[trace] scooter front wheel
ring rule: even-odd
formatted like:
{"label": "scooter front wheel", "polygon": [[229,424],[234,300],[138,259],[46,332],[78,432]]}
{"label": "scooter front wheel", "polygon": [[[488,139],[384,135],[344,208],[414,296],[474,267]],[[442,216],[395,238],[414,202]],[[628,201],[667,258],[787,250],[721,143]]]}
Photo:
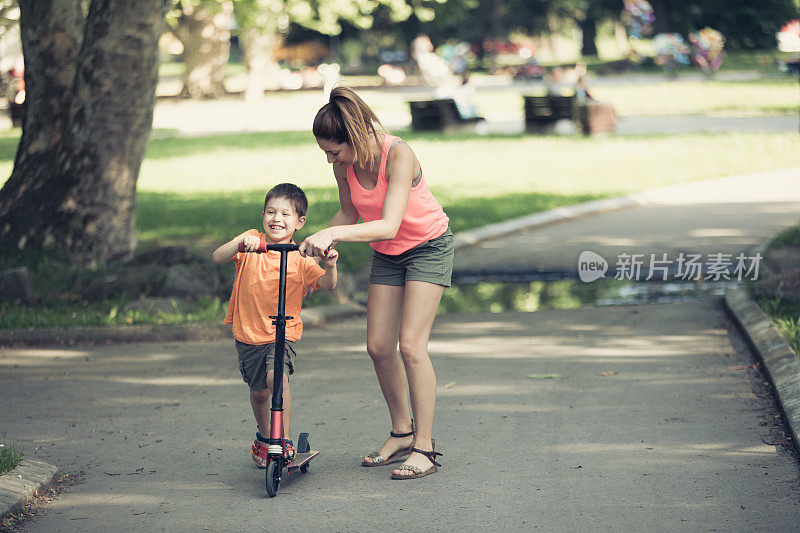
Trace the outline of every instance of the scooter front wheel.
{"label": "scooter front wheel", "polygon": [[274,497],[277,495],[279,487],[281,472],[279,461],[271,460],[268,463],[266,471],[266,490],[269,497]]}

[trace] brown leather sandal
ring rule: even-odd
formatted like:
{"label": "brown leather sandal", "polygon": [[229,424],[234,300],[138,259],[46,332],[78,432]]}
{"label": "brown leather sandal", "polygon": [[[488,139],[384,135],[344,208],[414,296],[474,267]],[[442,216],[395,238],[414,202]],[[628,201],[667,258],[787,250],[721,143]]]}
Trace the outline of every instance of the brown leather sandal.
{"label": "brown leather sandal", "polygon": [[444,454],[434,451],[426,451],[416,448],[412,448],[411,451],[425,455],[432,464],[430,468],[423,470],[416,466],[405,463],[400,466],[398,470],[404,470],[414,472],[410,475],[398,474],[393,473],[391,479],[399,480],[420,478],[436,472],[441,465],[435,460],[436,456],[441,456]]}
{"label": "brown leather sandal", "polygon": [[[412,445],[398,450],[392,454],[388,458],[384,458],[378,451],[371,453],[363,458],[362,459],[362,466],[366,467],[381,466],[394,462],[405,456],[410,455],[413,444]],[[412,418],[412,429],[410,432],[399,434],[401,433],[390,432],[390,436],[396,438],[402,438],[414,435],[415,432]],[[366,461],[366,459],[370,459],[370,461]]]}

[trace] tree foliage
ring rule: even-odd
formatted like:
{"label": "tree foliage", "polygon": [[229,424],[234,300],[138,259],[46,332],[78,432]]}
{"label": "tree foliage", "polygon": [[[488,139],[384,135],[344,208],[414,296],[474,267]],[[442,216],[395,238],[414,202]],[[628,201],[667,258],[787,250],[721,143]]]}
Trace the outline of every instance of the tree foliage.
{"label": "tree foliage", "polygon": [[736,49],[747,49],[770,48],[775,46],[776,32],[787,21],[798,16],[798,8],[796,0],[653,0],[656,11],[656,29],[678,32],[684,35],[705,27],[711,27],[721,32],[726,40],[726,45]]}
{"label": "tree foliage", "polygon": [[[342,30],[342,21],[361,29],[369,29],[373,26],[375,12],[385,8],[395,22],[403,21],[413,14],[427,21],[434,15],[432,8],[424,4],[431,2],[415,2],[411,0],[319,0],[315,1],[303,0],[234,0],[237,24],[241,28],[265,28],[269,30],[274,24],[283,32],[288,30],[291,22],[326,35],[338,35]],[[432,0],[436,4],[443,3],[447,0]]]}

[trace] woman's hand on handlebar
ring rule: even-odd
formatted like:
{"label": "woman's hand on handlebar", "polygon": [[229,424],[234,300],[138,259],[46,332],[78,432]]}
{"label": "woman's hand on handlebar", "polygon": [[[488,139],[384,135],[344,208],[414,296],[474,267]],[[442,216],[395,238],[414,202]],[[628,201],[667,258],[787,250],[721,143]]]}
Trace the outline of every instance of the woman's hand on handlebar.
{"label": "woman's hand on handlebar", "polygon": [[327,255],[329,250],[333,248],[334,243],[330,235],[329,229],[324,229],[306,238],[299,246],[299,252],[304,256],[308,256],[325,258]]}

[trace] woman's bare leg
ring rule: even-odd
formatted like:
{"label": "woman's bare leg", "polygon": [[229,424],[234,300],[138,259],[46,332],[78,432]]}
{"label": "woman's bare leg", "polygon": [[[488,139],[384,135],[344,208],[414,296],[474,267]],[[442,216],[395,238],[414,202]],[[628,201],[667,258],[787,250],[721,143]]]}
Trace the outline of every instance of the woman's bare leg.
{"label": "woman's bare leg", "polygon": [[[408,405],[407,384],[403,363],[397,353],[404,294],[404,286],[397,286],[370,284],[368,296],[367,323],[367,350],[373,362],[380,387],[389,410],[393,431],[397,433],[406,433],[411,431],[411,416]],[[413,436],[401,438],[389,438],[378,451],[385,459],[401,448],[409,446],[413,440]],[[364,459],[370,463],[369,458]]]}
{"label": "woman's bare leg", "polygon": [[[436,397],[436,377],[428,352],[428,343],[431,330],[444,287],[439,285],[417,281],[407,281],[405,288],[400,329],[399,345],[409,385],[411,405],[416,425],[416,434],[415,447],[427,451],[432,449],[431,437]],[[404,462],[426,470],[432,465],[427,457],[415,452]],[[413,473],[405,470],[395,470],[394,473],[405,475]]]}

